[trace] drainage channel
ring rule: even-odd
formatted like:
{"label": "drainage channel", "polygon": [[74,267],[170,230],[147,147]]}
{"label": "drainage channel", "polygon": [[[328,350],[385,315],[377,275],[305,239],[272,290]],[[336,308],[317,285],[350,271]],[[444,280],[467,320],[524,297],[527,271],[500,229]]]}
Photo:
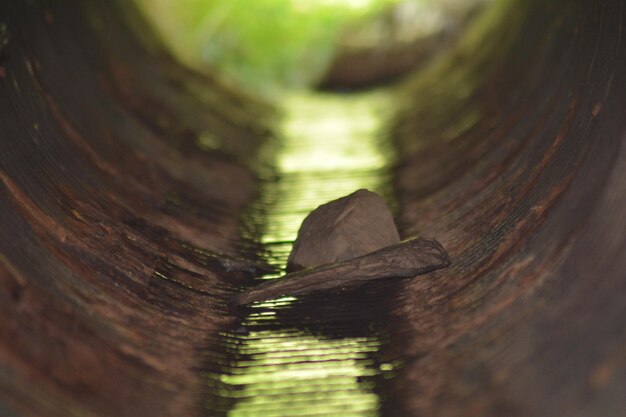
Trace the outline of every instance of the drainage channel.
{"label": "drainage channel", "polygon": [[[231,417],[256,416],[377,416],[380,402],[376,389],[378,380],[391,374],[393,366],[377,359],[377,353],[384,342],[384,330],[380,322],[384,307],[381,291],[372,288],[349,294],[320,294],[301,298],[286,297],[250,306],[235,329],[222,333],[223,359],[221,372],[205,372],[205,380],[213,392],[206,408]],[[394,155],[383,138],[386,116],[390,114],[390,99],[384,91],[357,95],[296,94],[285,97],[280,149],[276,153],[275,164],[278,180],[268,182],[251,215],[262,235],[257,237],[267,250],[267,260],[283,273],[287,258],[301,222],[310,211],[323,203],[362,188],[373,190],[390,199],[389,167]],[[264,280],[277,278],[277,274],[258,278]]]}

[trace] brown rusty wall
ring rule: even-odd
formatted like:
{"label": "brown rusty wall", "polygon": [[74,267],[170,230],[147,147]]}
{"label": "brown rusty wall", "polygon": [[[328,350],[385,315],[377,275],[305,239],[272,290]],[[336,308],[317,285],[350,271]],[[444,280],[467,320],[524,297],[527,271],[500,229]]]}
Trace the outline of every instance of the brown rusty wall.
{"label": "brown rusty wall", "polygon": [[396,399],[386,405],[393,415],[484,416],[625,415],[626,407],[626,309],[626,174],[625,121],[626,89],[625,2],[581,1],[536,2],[521,11],[522,1],[492,12],[497,19],[492,31],[478,43],[465,43],[434,69],[403,86],[410,105],[399,116],[393,136],[402,156],[395,174],[404,235],[437,236],[450,253],[454,265],[436,273],[436,280],[404,282],[393,313],[396,323],[390,356],[403,358],[405,365],[387,388]]}
{"label": "brown rusty wall", "polygon": [[[225,273],[224,259],[238,255],[245,243],[240,238],[239,214],[254,197],[256,180],[246,161],[269,134],[262,119],[270,115],[270,109],[212,79],[182,69],[159,50],[137,43],[116,7],[107,2],[58,2],[43,6],[20,1],[1,2],[0,21],[7,24],[8,43],[2,49],[0,88],[0,360],[0,414],[60,416],[85,415],[131,416],[190,415],[197,413],[199,385],[193,370],[196,347],[215,343],[217,328],[233,319],[225,313],[224,301],[245,273]],[[221,143],[219,151],[201,149],[196,143],[202,137]]]}

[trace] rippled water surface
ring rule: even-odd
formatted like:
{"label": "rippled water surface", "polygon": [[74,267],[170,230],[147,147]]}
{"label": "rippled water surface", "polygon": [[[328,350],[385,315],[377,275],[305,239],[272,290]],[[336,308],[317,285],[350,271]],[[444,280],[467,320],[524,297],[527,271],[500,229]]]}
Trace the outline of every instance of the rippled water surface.
{"label": "rippled water surface", "polygon": [[[369,288],[354,294],[318,294],[300,299],[287,297],[251,306],[244,313],[238,327],[222,334],[223,345],[222,372],[206,372],[207,383],[214,394],[210,408],[230,416],[378,416],[379,397],[376,391],[377,381],[392,374],[393,365],[379,360],[376,354],[384,342],[384,328],[379,321],[384,304],[380,291]],[[301,222],[308,213],[319,205],[362,188],[367,188],[388,197],[387,179],[392,153],[383,144],[386,115],[391,114],[389,97],[379,92],[362,95],[291,95],[283,101],[284,118],[281,127],[281,144],[274,156],[276,179],[266,183],[260,198],[250,215],[261,235],[256,237],[267,249],[267,260],[282,271]],[[281,274],[258,278],[273,279]]]}

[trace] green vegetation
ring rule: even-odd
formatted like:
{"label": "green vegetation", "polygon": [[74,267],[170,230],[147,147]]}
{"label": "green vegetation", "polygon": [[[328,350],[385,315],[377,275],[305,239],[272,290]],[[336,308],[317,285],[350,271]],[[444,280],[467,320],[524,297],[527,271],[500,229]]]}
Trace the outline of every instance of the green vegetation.
{"label": "green vegetation", "polygon": [[331,60],[337,38],[343,28],[377,12],[399,0],[135,0],[157,29],[164,41],[178,58],[195,67],[210,67],[225,75],[244,87],[262,93],[269,93],[277,87],[305,87],[315,82]]}

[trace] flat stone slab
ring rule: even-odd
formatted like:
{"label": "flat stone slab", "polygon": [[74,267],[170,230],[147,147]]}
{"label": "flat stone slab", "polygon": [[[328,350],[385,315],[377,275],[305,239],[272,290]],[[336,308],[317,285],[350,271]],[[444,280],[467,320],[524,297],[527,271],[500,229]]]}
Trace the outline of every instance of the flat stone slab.
{"label": "flat stone slab", "polygon": [[324,290],[343,290],[359,286],[369,281],[391,277],[406,278],[425,274],[451,265],[449,258],[443,247],[435,240],[419,238],[414,238],[378,250],[368,254],[341,262],[337,262],[303,270],[288,274],[278,279],[272,280],[252,288],[233,297],[231,301],[234,306],[240,306],[248,304],[277,298],[284,295],[296,296]]}

